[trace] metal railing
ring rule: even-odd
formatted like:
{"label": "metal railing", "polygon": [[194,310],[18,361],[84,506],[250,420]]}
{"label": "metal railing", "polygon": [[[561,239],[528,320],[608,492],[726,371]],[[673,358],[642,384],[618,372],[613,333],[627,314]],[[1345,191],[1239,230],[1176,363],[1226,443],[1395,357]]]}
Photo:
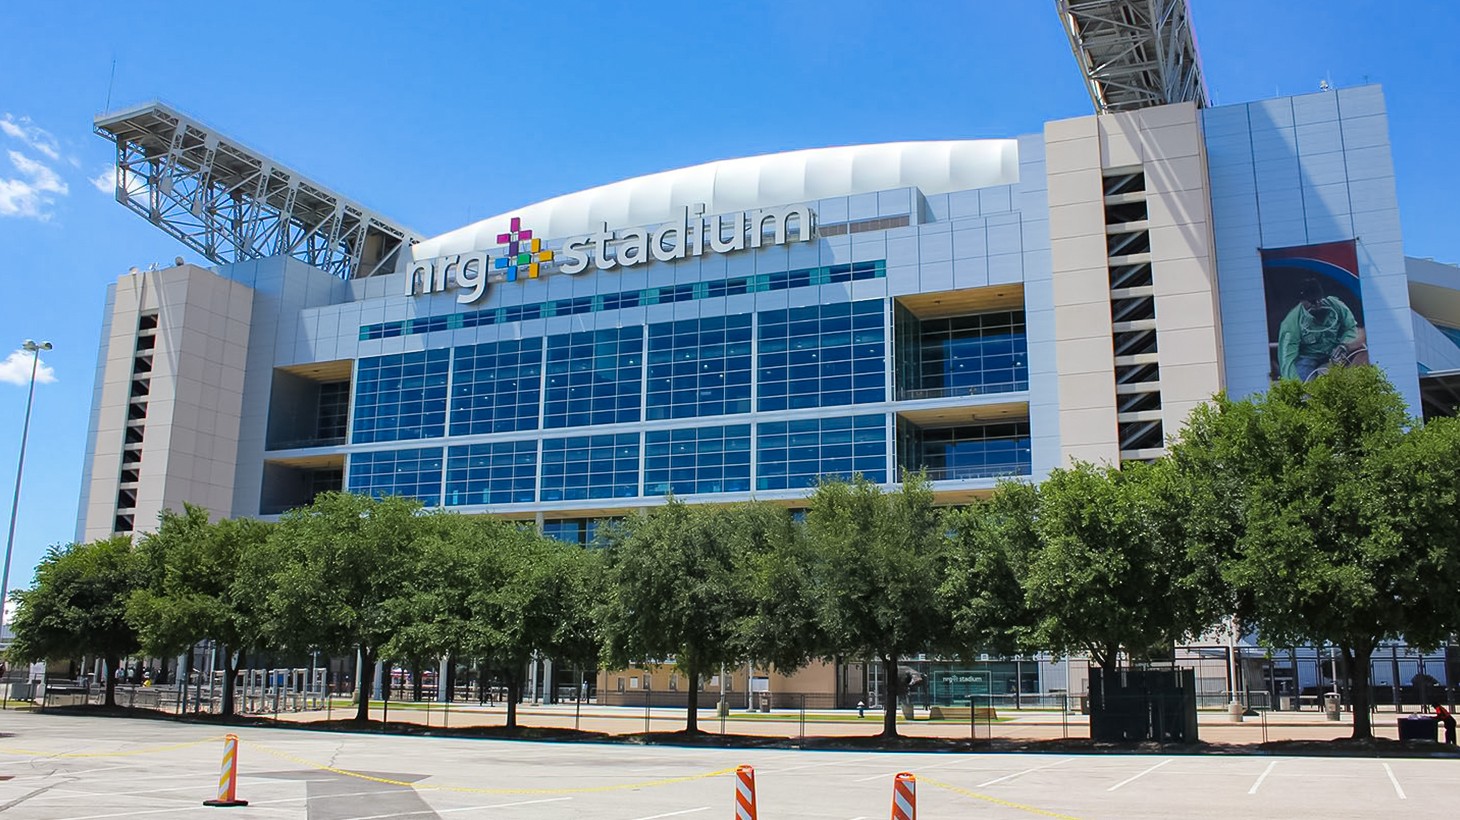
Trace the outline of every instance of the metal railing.
{"label": "metal railing", "polygon": [[1008,382],[993,382],[980,385],[909,389],[899,390],[897,394],[897,400],[904,401],[975,396],[1026,391],[1028,390],[1028,380],[1017,380]]}

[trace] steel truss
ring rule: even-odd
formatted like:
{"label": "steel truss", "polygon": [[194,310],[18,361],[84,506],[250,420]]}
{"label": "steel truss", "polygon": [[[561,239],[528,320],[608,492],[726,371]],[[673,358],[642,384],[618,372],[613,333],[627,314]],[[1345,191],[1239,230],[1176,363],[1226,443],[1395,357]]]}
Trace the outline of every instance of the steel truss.
{"label": "steel truss", "polygon": [[94,132],[116,143],[116,200],[213,262],[224,264],[285,254],[344,279],[365,277],[394,271],[402,249],[419,240],[413,232],[160,103],[153,103],[95,119]]}
{"label": "steel truss", "polygon": [[1098,114],[1123,111],[1192,100],[1200,107],[1208,107],[1209,101],[1193,32],[1188,0],[1054,0]]}

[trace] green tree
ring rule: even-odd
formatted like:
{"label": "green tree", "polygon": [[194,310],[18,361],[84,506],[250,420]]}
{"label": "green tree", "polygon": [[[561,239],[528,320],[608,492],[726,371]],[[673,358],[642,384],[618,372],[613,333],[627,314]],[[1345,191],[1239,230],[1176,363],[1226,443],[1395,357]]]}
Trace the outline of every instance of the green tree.
{"label": "green tree", "polygon": [[441,513],[421,517],[420,569],[390,603],[398,630],[381,648],[387,657],[437,657],[447,654],[485,658],[507,685],[507,728],[515,729],[527,665],[540,655],[562,662],[591,666],[597,658],[600,645],[592,608],[600,593],[597,554],[546,538],[519,523],[492,517]]}
{"label": "green tree", "polygon": [[896,737],[896,700],[902,694],[898,667],[901,660],[922,652],[937,652],[952,648],[950,621],[934,590],[945,573],[947,543],[929,485],[921,475],[908,474],[900,490],[885,492],[859,474],[851,482],[824,479],[810,497],[805,529],[815,555],[812,592],[825,643],[818,655],[874,659],[881,663],[887,687],[882,737]]}
{"label": "green tree", "polygon": [[1117,668],[1123,648],[1132,659],[1168,654],[1175,642],[1201,632],[1216,619],[1206,606],[1207,594],[1193,583],[1196,575],[1180,537],[1169,530],[1168,466],[1133,463],[1117,469],[1080,463],[1069,469],[1056,469],[1039,488],[1036,524],[1039,546],[1030,559],[1023,582],[1026,604],[1033,616],[1032,641],[1035,646],[1056,651],[1085,650],[1103,668]]}
{"label": "green tree", "polygon": [[550,657],[561,662],[591,665],[599,647],[592,610],[595,556],[578,546],[555,541],[523,527],[500,522],[503,526],[490,550],[481,555],[480,571],[483,583],[470,598],[479,638],[477,649],[495,663],[508,687],[507,728],[516,728],[516,705],[522,697],[525,668],[538,657]]}
{"label": "green tree", "polygon": [[735,628],[733,656],[788,673],[805,665],[825,643],[817,619],[817,611],[810,595],[814,565],[809,543],[785,507],[767,502],[751,502],[705,509],[716,538],[729,544],[737,600],[742,608]]}
{"label": "green tree", "polygon": [[1033,618],[1025,603],[1021,581],[1027,574],[1027,566],[1040,549],[1040,540],[1035,526],[1039,495],[1034,485],[1013,481],[1001,483],[990,500],[948,511],[945,524],[951,539],[946,573],[938,589],[940,604],[951,614],[953,639],[961,654],[971,655],[987,647],[1006,654],[1019,651],[1033,626]]}
{"label": "green tree", "polygon": [[51,547],[37,567],[32,588],[14,593],[18,605],[12,625],[13,639],[7,655],[13,662],[28,663],[44,660],[74,659],[89,654],[101,657],[106,665],[105,705],[115,705],[115,674],[122,659],[139,648],[138,636],[126,619],[126,602],[139,584],[138,567],[130,536],[120,535],[96,541]]}
{"label": "green tree", "polygon": [[733,665],[743,659],[736,652],[736,629],[748,610],[735,579],[731,543],[724,528],[717,526],[718,511],[708,506],[692,506],[671,498],[666,504],[627,522],[610,540],[607,553],[608,590],[601,616],[605,639],[605,662],[614,669],[627,665],[661,663],[672,658],[677,668],[688,677],[686,733],[698,733],[697,712],[700,679],[723,665]]}
{"label": "green tree", "polygon": [[127,601],[127,620],[137,632],[143,651],[157,655],[177,655],[202,640],[212,640],[221,648],[223,665],[222,715],[234,715],[234,685],[237,671],[246,660],[246,652],[259,646],[262,640],[264,592],[260,579],[246,570],[246,557],[265,547],[271,528],[266,522],[244,518],[210,522],[207,510],[187,503],[182,514],[167,509],[160,514],[158,531],[144,536],[137,547],[141,585]]}
{"label": "green tree", "polygon": [[490,548],[491,517],[465,516],[452,512],[436,511],[418,516],[415,535],[418,558],[416,571],[406,576],[400,589],[383,604],[394,629],[378,651],[380,658],[406,662],[414,671],[414,684],[418,693],[421,683],[419,669],[424,659],[461,655],[471,643],[469,598],[477,586],[474,558],[479,551]]}
{"label": "green tree", "polygon": [[[1460,435],[1454,421],[1442,420],[1419,426],[1406,415],[1404,402],[1376,367],[1340,367],[1309,383],[1281,381],[1261,395],[1237,402],[1222,396],[1195,414],[1170,455],[1192,486],[1231,492],[1230,523],[1207,525],[1206,547],[1230,590],[1236,614],[1271,644],[1332,643],[1342,653],[1354,710],[1354,738],[1370,739],[1370,660],[1379,642],[1402,637],[1416,645],[1434,644],[1455,627],[1460,571],[1455,551],[1460,480]],[[1203,512],[1202,519],[1216,518],[1220,510]]]}
{"label": "green tree", "polygon": [[277,647],[304,652],[314,649],[333,654],[359,653],[363,661],[357,687],[357,721],[367,722],[374,665],[380,651],[400,627],[401,607],[398,601],[416,586],[415,578],[421,567],[420,502],[400,497],[375,498],[347,493],[324,493],[307,506],[287,512],[276,525],[267,550],[256,553],[260,573],[269,572],[271,581],[268,593],[268,633]]}

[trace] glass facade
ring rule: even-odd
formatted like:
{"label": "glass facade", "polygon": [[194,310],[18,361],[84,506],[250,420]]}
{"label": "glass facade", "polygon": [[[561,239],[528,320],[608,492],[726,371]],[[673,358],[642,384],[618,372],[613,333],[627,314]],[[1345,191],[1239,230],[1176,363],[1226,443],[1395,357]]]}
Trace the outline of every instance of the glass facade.
{"label": "glass facade", "polygon": [[555,501],[634,497],[639,494],[639,433],[624,433],[549,439],[542,441],[541,470],[541,501]]}
{"label": "glass facade", "polygon": [[875,260],[737,277],[535,303],[362,325],[359,331],[360,341],[503,324],[544,317],[572,315],[648,305],[850,282],[885,277],[885,260]]}
{"label": "glass facade", "polygon": [[542,338],[531,338],[519,340],[506,340],[456,348],[452,371],[451,432],[453,436],[534,430],[538,425],[542,368]]}
{"label": "glass facade", "polygon": [[573,519],[553,519],[545,520],[542,525],[542,533],[546,536],[567,543],[586,546],[592,544],[601,528],[612,524],[610,520],[575,518]]}
{"label": "glass facade", "polygon": [[[357,443],[443,437],[483,436],[642,422],[667,429],[570,435],[514,441],[466,441],[446,448],[352,455],[348,481],[351,490],[415,495],[430,505],[465,507],[807,489],[824,476],[862,476],[887,484],[893,448],[898,468],[926,469],[934,480],[985,478],[1030,473],[1029,422],[926,430],[899,420],[895,440],[887,435],[887,414],[879,412],[672,428],[664,423],[703,418],[816,410],[887,402],[887,299],[867,299],[498,341],[360,359],[352,440]],[[899,398],[1020,390],[1028,386],[1024,312],[1000,311],[952,318],[922,319],[894,304]],[[397,335],[567,313],[579,313],[884,276],[885,265],[878,261],[684,284],[407,321]],[[548,522],[566,541],[590,538],[580,518]]]}
{"label": "glass facade", "polygon": [[525,441],[484,443],[449,447],[446,480],[446,506],[487,505],[529,503],[535,500],[537,457],[537,443],[534,439]]}
{"label": "glass facade", "polygon": [[749,491],[751,482],[751,445],[750,424],[728,426],[651,431],[645,435],[645,496],[656,496]]}
{"label": "glass facade", "polygon": [[884,300],[876,299],[759,312],[758,319],[758,409],[762,412],[880,402],[885,401],[885,353]]}
{"label": "glass facade", "polygon": [[445,348],[359,359],[355,395],[355,410],[352,440],[356,444],[441,437],[445,431],[447,380],[451,349]]}
{"label": "glass facade", "polygon": [[752,318],[750,314],[743,314],[650,324],[645,414],[649,420],[711,416],[749,412],[751,408],[751,372]]}
{"label": "glass facade", "polygon": [[856,472],[876,483],[887,483],[887,442],[886,417],[882,413],[849,417],[827,418],[761,423],[757,425],[757,490],[809,488],[822,476],[838,476],[849,479]]}
{"label": "glass facade", "polygon": [[350,491],[380,497],[395,495],[418,498],[425,506],[438,506],[441,498],[442,464],[442,448],[429,448],[360,453],[350,455],[348,487]]}
{"label": "glass facade", "polygon": [[900,399],[916,399],[975,395],[1028,390],[1027,336],[1024,311],[1000,311],[922,320],[900,306],[896,312],[897,335],[896,368]]}
{"label": "glass facade", "polygon": [[626,327],[549,336],[547,348],[546,395],[543,410],[544,428],[573,427],[638,421],[640,417],[643,341],[643,327]]}
{"label": "glass facade", "polygon": [[1028,475],[1031,471],[1032,449],[1029,424],[1026,420],[1017,422],[930,429],[922,429],[910,424],[900,424],[900,465],[909,470],[925,470],[930,480],[960,480]]}

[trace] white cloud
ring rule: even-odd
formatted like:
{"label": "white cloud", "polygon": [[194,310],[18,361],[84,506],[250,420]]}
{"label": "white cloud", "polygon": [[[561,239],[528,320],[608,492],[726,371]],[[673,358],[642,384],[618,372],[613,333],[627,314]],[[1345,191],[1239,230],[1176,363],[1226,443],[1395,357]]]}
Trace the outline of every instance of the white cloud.
{"label": "white cloud", "polygon": [[[15,349],[0,364],[0,382],[21,385],[25,385],[29,382],[32,365],[31,354],[21,349]],[[35,378],[38,383],[51,383],[57,381],[53,368],[41,361],[36,368]]]}
{"label": "white cloud", "polygon": [[11,164],[19,176],[12,178],[0,177],[0,216],[11,216],[46,221],[51,217],[50,208],[54,203],[56,196],[65,196],[69,191],[67,184],[48,166],[11,149],[7,154]]}
{"label": "white cloud", "polygon": [[114,166],[110,166],[103,169],[95,176],[88,179],[91,185],[100,192],[109,196],[114,194],[116,188],[117,178],[117,170]]}
{"label": "white cloud", "polygon": [[53,135],[33,124],[29,117],[23,116],[18,118],[7,112],[0,121],[0,132],[20,141],[30,148],[57,162],[62,159],[61,153],[57,142]]}

